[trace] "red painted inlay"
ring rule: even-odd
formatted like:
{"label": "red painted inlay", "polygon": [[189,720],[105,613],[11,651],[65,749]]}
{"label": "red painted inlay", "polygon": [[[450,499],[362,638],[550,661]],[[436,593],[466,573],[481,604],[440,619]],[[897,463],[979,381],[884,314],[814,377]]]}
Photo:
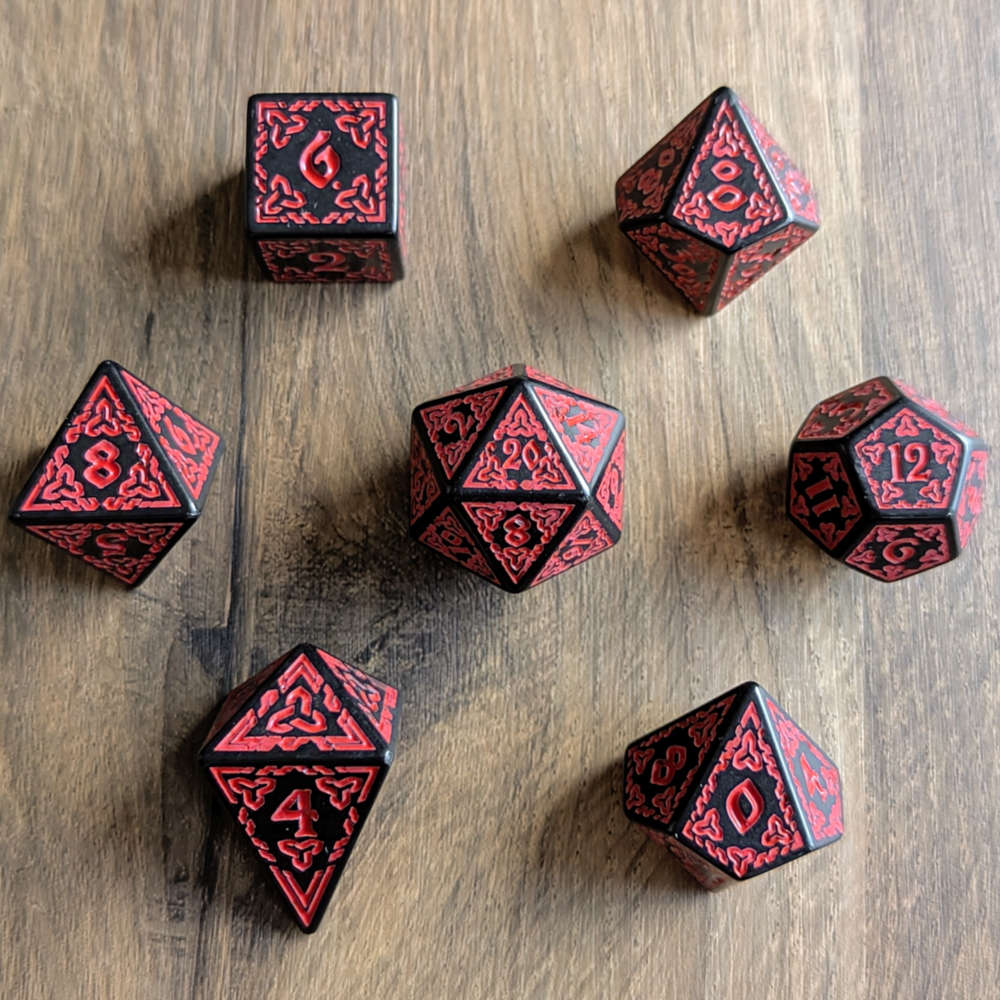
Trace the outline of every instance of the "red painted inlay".
{"label": "red painted inlay", "polygon": [[422,408],[419,412],[434,450],[447,478],[451,479],[475,443],[480,433],[489,421],[505,391],[505,387],[500,386]]}
{"label": "red painted inlay", "polygon": [[441,554],[494,583],[499,584],[496,576],[471,536],[451,509],[446,507],[434,519],[421,534],[419,540]]}
{"label": "red painted inlay", "polygon": [[581,563],[607,549],[613,544],[611,538],[595,516],[589,511],[585,511],[577,523],[570,531],[531,584],[534,586]]}
{"label": "red painted inlay", "polygon": [[552,421],[563,443],[581,471],[588,484],[592,484],[610,444],[611,436],[617,424],[618,415],[615,411],[588,400],[582,400],[548,388],[536,387],[535,392],[540,402]]}
{"label": "red painted inlay", "polygon": [[895,581],[949,561],[953,556],[944,524],[901,524],[893,523],[875,526],[846,558],[846,563],[867,574],[888,582]]}
{"label": "red painted inlay", "polygon": [[625,435],[624,430],[620,437],[596,491],[596,499],[618,529],[621,531],[623,524],[625,449]]}

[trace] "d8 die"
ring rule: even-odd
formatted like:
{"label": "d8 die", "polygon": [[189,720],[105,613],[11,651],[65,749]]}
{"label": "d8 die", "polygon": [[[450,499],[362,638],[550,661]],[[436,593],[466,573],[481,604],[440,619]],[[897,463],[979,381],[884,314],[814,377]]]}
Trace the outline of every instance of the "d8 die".
{"label": "d8 die", "polygon": [[792,444],[787,482],[787,511],[797,526],[827,552],[863,573],[884,581],[897,581],[955,558],[967,544],[981,507],[989,451],[976,433],[953,418],[937,404],[895,379],[879,376],[820,402],[809,414]]}
{"label": "d8 die", "polygon": [[98,367],[14,503],[10,516],[13,522],[130,585],[139,584],[198,517],[221,450],[220,436],[116,363],[107,360]]}
{"label": "d8 die", "polygon": [[310,933],[317,928],[395,753],[397,690],[308,643],[297,646],[228,695],[201,750],[200,759],[228,809],[273,878],[302,930]]}
{"label": "d8 die", "polygon": [[619,227],[690,303],[695,311],[708,314],[718,311],[814,234],[820,224],[813,188],[733,90],[724,87],[714,92],[620,177],[615,187]]}
{"label": "d8 die", "polygon": [[532,368],[512,365],[416,408],[412,416],[410,466],[410,517],[412,537],[507,591],[522,591],[568,569],[616,544],[621,534],[624,496],[624,418],[618,410]]}
{"label": "d8 die", "polygon": [[276,282],[370,281],[387,282],[402,278],[400,164],[396,98],[388,93],[311,94],[259,94],[250,98],[248,110],[247,153],[247,230],[265,272]]}
{"label": "d8 die", "polygon": [[625,753],[624,809],[629,819],[644,827],[653,839],[667,847],[702,885],[712,890],[758,875],[838,839],[843,833],[839,770],[762,687],[750,681],[632,743]]}

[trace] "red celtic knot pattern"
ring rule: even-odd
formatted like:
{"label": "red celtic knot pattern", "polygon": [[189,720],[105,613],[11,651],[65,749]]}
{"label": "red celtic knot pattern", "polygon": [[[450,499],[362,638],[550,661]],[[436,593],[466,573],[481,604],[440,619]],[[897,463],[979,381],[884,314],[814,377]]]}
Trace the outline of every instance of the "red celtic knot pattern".
{"label": "red celtic knot pattern", "polygon": [[133,395],[140,410],[152,429],[161,445],[196,501],[199,497],[208,479],[220,440],[218,435],[130,373],[122,369],[121,375]]}
{"label": "red celtic knot pattern", "polygon": [[702,707],[631,745],[626,755],[625,792],[625,809],[637,816],[666,825],[671,821],[678,806],[682,804],[694,778],[714,744],[718,732],[733,704],[734,696],[730,695]]}
{"label": "red celtic knot pattern", "polygon": [[843,391],[823,401],[813,408],[797,435],[797,439],[836,438],[843,437],[860,427],[897,398],[899,394],[888,380],[878,377]]}
{"label": "red celtic knot pattern", "polygon": [[330,239],[258,240],[257,245],[264,265],[275,281],[300,283],[359,282],[391,282],[394,278],[394,266],[384,239]]}
{"label": "red celtic knot pattern", "polygon": [[982,509],[983,490],[985,486],[988,455],[986,451],[979,450],[971,453],[965,479],[965,485],[963,489],[957,511],[958,526],[960,546],[964,548],[968,542],[975,523]]}
{"label": "red celtic knot pattern", "polygon": [[921,394],[909,385],[897,379],[892,379],[896,386],[905,396],[921,407],[928,411],[948,425],[959,432],[974,438],[978,437],[977,432],[951,415],[946,409],[934,400]]}
{"label": "red celtic knot pattern", "polygon": [[589,511],[585,511],[582,517],[567,535],[556,551],[532,582],[533,586],[593,557],[611,546],[613,542],[596,517]]}
{"label": "red celtic knot pattern", "polygon": [[740,107],[750,126],[766,160],[770,163],[778,183],[788,197],[793,210],[797,216],[819,226],[819,215],[814,193],[809,182],[745,105],[740,101]]}
{"label": "red celtic knot pattern", "polygon": [[789,479],[789,514],[828,551],[835,549],[861,519],[861,510],[840,456],[837,452],[818,451],[809,453],[795,453],[792,458]]}
{"label": "red celtic knot pattern", "polygon": [[526,377],[534,381],[543,383],[552,387],[566,391],[578,396],[582,396],[589,399],[593,398],[591,394],[585,393],[578,389],[569,385],[561,380],[557,379],[542,372],[537,369],[530,366],[524,366],[524,372]]}
{"label": "red celtic knot pattern", "polygon": [[534,566],[572,509],[572,505],[529,502],[496,501],[492,502],[464,502],[463,506],[474,522],[479,533],[513,582],[518,583]]}
{"label": "red celtic knot pattern", "polygon": [[[754,869],[759,870],[804,849],[805,845],[795,817],[795,813],[771,747],[768,742],[755,704],[750,702],[696,800],[694,807],[682,829],[683,838],[704,851],[737,878],[744,878]],[[744,777],[733,785],[734,772],[744,772]],[[723,826],[726,821],[735,835],[726,835]],[[730,840],[738,843],[725,846]],[[727,782],[719,784],[724,775]]]}
{"label": "red celtic knot pattern", "polygon": [[122,512],[140,509],[180,509],[180,502],[160,468],[158,460],[148,445],[142,442],[140,429],[127,411],[107,376],[101,376],[63,433],[61,439],[44,457],[41,474],[36,478],[19,509],[22,513],[49,511],[75,513],[102,510]]}
{"label": "red celtic knot pattern", "polygon": [[529,491],[574,489],[575,485],[559,454],[549,441],[547,432],[528,404],[524,396],[519,394],[485,445],[463,484],[465,488],[500,490],[524,490]]}
{"label": "red celtic knot pattern", "polygon": [[380,682],[354,667],[326,653],[322,650],[317,650],[322,660],[341,684],[345,691],[387,744],[391,741],[393,724],[393,711],[397,702],[397,690]]}
{"label": "red celtic knot pattern", "polygon": [[676,181],[683,164],[691,150],[699,128],[706,114],[710,98],[704,101],[619,178],[616,184],[616,203],[619,222],[654,215],[661,211]]}
{"label": "red celtic knot pattern", "polygon": [[56,525],[28,524],[24,526],[31,533],[82,559],[89,564],[108,573],[128,585],[135,585],[171,544],[183,527],[181,523],[116,522],[87,523]]}
{"label": "red celtic knot pattern", "polygon": [[667,279],[688,299],[695,310],[704,312],[723,257],[721,252],[698,239],[680,231],[665,223],[658,223],[625,233]]}
{"label": "red celtic knot pattern", "polygon": [[889,524],[875,527],[858,545],[845,560],[850,565],[869,575],[887,581],[895,581],[949,561],[952,556],[945,526],[941,524]]}
{"label": "red celtic knot pattern", "polygon": [[596,499],[618,529],[622,530],[623,520],[624,491],[625,434],[624,431],[619,439],[611,458],[601,479],[596,492]]}
{"label": "red celtic knot pattern", "polygon": [[959,441],[909,408],[903,407],[890,417],[876,424],[867,435],[853,446],[876,505],[880,510],[943,509],[949,505],[963,448]]}
{"label": "red celtic knot pattern", "polygon": [[475,442],[479,434],[489,421],[505,391],[502,386],[422,408],[419,412],[433,447],[447,478],[451,479]]}
{"label": "red celtic knot pattern", "polygon": [[618,417],[614,411],[590,401],[581,400],[547,388],[536,387],[535,392],[541,404],[552,421],[563,443],[581,471],[588,484],[592,484],[608,448]]}
{"label": "red celtic knot pattern", "polygon": [[494,583],[499,582],[469,533],[450,508],[446,508],[423,530],[419,540],[441,554]]}
{"label": "red celtic knot pattern", "polygon": [[411,428],[410,468],[410,523],[415,523],[430,507],[440,494],[440,489],[434,476],[428,457],[415,428]]}
{"label": "red celtic knot pattern", "polygon": [[483,386],[493,385],[501,381],[511,378],[514,374],[514,370],[513,366],[508,366],[473,381],[456,389],[455,392],[462,392]]}
{"label": "red celtic knot pattern", "polygon": [[834,765],[772,700],[767,699],[767,708],[775,724],[782,754],[787,765],[799,801],[802,806],[814,838],[818,842],[835,839],[843,833],[842,810],[839,773]]}
{"label": "red celtic knot pattern", "polygon": [[320,751],[364,751],[374,749],[372,743],[334,691],[304,654],[299,654],[278,676],[276,683],[269,684],[255,699],[255,703],[236,723],[231,726],[213,748],[220,752],[266,752],[274,750],[294,751],[309,745]]}
{"label": "red celtic knot pattern", "polygon": [[723,101],[697,155],[692,163],[671,214],[677,220],[730,248],[736,243],[785,218],[785,212],[777,196],[752,144],[745,133],[739,118],[728,101]]}
{"label": "red celtic knot pattern", "polygon": [[[332,97],[327,99],[261,100],[255,101],[253,145],[254,222],[287,225],[341,225],[351,223],[382,224],[388,219],[387,199],[389,145],[386,137],[387,101],[376,98],[353,99]],[[346,158],[345,148],[337,149],[338,135],[347,139],[357,149],[371,154],[371,168],[340,177],[341,164]],[[291,142],[295,151],[302,146],[297,162],[298,174],[312,190],[307,194],[288,177],[288,158],[283,152]],[[274,151],[278,151],[285,174],[276,169]]]}
{"label": "red celtic knot pattern", "polygon": [[814,230],[792,224],[768,236],[738,252],[727,273],[720,297],[720,307],[729,302],[766,273],[814,234]]}

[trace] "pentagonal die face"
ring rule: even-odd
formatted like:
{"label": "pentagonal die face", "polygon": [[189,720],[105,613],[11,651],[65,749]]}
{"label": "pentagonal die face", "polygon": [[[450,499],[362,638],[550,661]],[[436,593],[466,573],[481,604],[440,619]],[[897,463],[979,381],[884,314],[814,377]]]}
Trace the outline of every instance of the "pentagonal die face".
{"label": "pentagonal die face", "polygon": [[981,509],[988,451],[971,430],[953,419],[938,405],[900,383],[881,376],[851,388],[818,404],[806,419],[793,444],[789,465],[787,500],[789,517],[826,551],[867,575],[889,582],[910,576],[955,558],[967,542]]}
{"label": "pentagonal die face", "polygon": [[527,366],[511,366],[415,409],[411,431],[410,484],[411,534],[422,543],[506,590],[519,591],[546,580],[611,547],[619,538],[622,525],[624,474],[624,420],[618,411]]}

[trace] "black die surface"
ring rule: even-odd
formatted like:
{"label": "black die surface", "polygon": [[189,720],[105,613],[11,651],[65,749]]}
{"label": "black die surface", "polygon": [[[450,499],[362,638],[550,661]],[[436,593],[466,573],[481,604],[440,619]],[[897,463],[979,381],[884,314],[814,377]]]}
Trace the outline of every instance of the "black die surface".
{"label": "black die surface", "polygon": [[255,94],[248,103],[246,186],[247,230],[265,272],[276,282],[374,281],[387,282],[402,278],[400,151],[396,97],[385,93],[299,94]]}

